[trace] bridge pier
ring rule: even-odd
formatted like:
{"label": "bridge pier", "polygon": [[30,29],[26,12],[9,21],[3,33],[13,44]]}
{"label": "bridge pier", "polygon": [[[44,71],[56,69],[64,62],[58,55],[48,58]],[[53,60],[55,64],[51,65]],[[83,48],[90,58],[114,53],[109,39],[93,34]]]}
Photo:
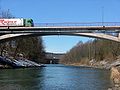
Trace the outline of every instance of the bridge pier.
{"label": "bridge pier", "polygon": [[118,33],[118,38],[120,41],[120,33]]}

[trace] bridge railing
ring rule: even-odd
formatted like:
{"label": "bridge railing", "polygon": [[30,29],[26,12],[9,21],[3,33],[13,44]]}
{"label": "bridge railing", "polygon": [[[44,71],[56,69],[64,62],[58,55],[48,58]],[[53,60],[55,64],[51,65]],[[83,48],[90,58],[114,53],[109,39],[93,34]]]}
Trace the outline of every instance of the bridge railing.
{"label": "bridge railing", "polygon": [[72,26],[70,27],[75,26],[120,26],[120,22],[95,22],[81,23],[74,23],[70,22],[66,22],[64,23],[35,23],[35,26],[48,27],[53,27],[64,26],[62,27],[67,26]]}

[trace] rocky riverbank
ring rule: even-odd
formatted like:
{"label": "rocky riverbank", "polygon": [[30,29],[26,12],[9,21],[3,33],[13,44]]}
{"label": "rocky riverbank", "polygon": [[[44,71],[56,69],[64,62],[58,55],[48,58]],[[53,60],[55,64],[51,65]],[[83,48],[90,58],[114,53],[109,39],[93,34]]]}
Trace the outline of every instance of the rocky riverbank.
{"label": "rocky riverbank", "polygon": [[84,63],[78,63],[80,62],[67,64],[66,65],[79,66],[91,67],[95,68],[108,69],[109,69],[113,66],[120,66],[120,56],[118,56],[116,60],[107,60],[97,61],[93,59],[88,62],[83,64]]}
{"label": "rocky riverbank", "polygon": [[28,60],[24,58],[20,58],[16,59],[13,58],[0,56],[0,69],[4,69],[13,68],[23,68],[36,67],[43,67],[43,65],[41,64],[39,64],[35,62]]}
{"label": "rocky riverbank", "polygon": [[8,53],[5,49],[0,56],[0,69],[4,69],[13,68],[22,68],[35,67],[43,67],[44,65],[43,64],[39,64],[33,61],[31,61],[25,58],[23,54],[22,53],[18,53],[16,57],[14,57],[8,54]]}

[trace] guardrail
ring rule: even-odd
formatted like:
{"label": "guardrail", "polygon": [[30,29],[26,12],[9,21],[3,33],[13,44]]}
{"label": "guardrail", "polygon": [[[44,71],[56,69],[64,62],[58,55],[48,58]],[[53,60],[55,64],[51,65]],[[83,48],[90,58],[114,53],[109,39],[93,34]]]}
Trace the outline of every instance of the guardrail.
{"label": "guardrail", "polygon": [[66,22],[64,23],[35,23],[35,26],[48,27],[53,27],[57,26],[55,27],[60,26],[120,26],[120,22],[93,22],[81,23],[77,22],[79,23],[70,22]]}

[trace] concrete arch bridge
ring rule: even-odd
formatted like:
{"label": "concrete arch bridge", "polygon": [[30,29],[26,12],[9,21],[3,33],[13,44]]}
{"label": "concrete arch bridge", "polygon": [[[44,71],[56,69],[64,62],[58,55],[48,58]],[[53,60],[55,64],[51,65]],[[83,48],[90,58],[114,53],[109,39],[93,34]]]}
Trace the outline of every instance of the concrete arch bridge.
{"label": "concrete arch bridge", "polygon": [[56,23],[52,24],[53,23],[41,24],[38,26],[37,24],[33,27],[0,27],[0,41],[4,41],[8,40],[12,38],[27,36],[32,36],[36,35],[40,36],[53,35],[64,35],[81,36],[97,38],[105,39],[114,41],[119,42],[120,42],[120,23],[115,23],[116,22],[112,23],[104,23],[104,26],[103,23],[74,23],[76,24],[72,23],[68,24],[64,23],[59,23],[61,24]]}

